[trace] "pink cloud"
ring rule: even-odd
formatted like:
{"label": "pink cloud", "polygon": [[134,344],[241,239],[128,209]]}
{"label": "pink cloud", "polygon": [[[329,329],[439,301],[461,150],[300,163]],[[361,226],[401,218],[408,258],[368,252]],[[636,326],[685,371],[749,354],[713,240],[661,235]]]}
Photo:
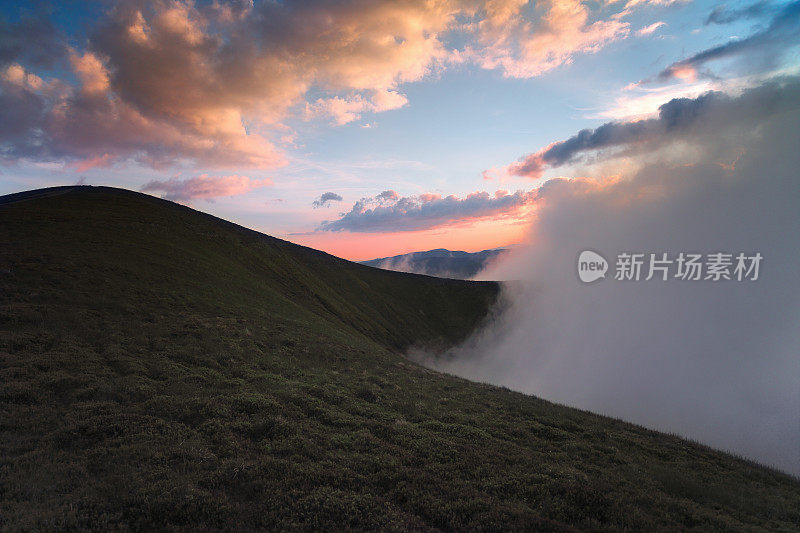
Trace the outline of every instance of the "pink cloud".
{"label": "pink cloud", "polygon": [[657,30],[661,27],[666,25],[666,23],[662,21],[658,21],[643,28],[637,31],[637,35],[641,36],[645,36],[653,34]]}
{"label": "pink cloud", "polygon": [[394,91],[386,90],[379,90],[366,97],[358,94],[347,98],[335,97],[316,100],[313,104],[306,103],[305,118],[329,117],[339,126],[359,119],[362,114],[368,112],[376,113],[404,107],[408,102],[405,96]]}
{"label": "pink cloud", "polygon": [[507,166],[506,173],[511,175],[536,179],[541,177],[547,165],[543,158],[543,154],[547,149],[542,150],[542,151],[532,154],[526,156],[519,161]]}
{"label": "pink cloud", "polygon": [[210,199],[244,194],[258,188],[271,185],[271,179],[251,179],[245,176],[235,175],[215,177],[204,174],[193,178],[183,179],[173,178],[166,180],[154,180],[145,184],[141,190],[145,192],[153,192],[162,191],[164,198],[177,201],[188,201],[194,199]]}
{"label": "pink cloud", "polygon": [[76,162],[72,165],[77,172],[84,172],[92,168],[101,167],[106,167],[110,165],[113,158],[110,154],[105,154]]}
{"label": "pink cloud", "polygon": [[698,74],[697,69],[693,66],[689,64],[674,64],[664,71],[663,76],[665,78],[671,77],[690,82],[696,81]]}

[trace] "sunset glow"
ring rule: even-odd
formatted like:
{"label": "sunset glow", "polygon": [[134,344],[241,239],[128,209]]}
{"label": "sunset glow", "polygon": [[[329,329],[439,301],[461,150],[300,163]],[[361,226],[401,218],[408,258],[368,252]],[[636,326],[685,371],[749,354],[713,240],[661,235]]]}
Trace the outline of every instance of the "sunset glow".
{"label": "sunset glow", "polygon": [[526,241],[529,219],[527,218],[509,220],[491,220],[470,222],[423,231],[384,233],[337,233],[321,232],[304,235],[293,235],[288,238],[293,242],[323,250],[334,255],[355,261],[392,256],[422,250],[441,248],[445,244],[452,249],[472,252],[518,244]]}
{"label": "sunset glow", "polygon": [[[542,183],[556,176],[608,176],[633,167],[625,157],[590,169],[597,151],[613,152],[660,134],[659,107],[675,98],[694,98],[710,90],[736,92],[773,75],[793,73],[792,52],[797,41],[780,6],[749,11],[721,10],[702,2],[625,1],[597,5],[576,0],[475,2],[466,0],[294,3],[157,0],[53,5],[51,10],[5,4],[0,12],[8,39],[0,59],[0,97],[6,126],[0,130],[3,171],[0,194],[34,187],[74,183],[120,186],[174,200],[269,233],[353,259],[431,248],[478,250],[522,242]],[[771,58],[754,70],[755,53]],[[625,121],[645,121],[634,127],[623,126]],[[611,129],[622,134],[609,143]],[[757,15],[763,25],[750,27]]]}

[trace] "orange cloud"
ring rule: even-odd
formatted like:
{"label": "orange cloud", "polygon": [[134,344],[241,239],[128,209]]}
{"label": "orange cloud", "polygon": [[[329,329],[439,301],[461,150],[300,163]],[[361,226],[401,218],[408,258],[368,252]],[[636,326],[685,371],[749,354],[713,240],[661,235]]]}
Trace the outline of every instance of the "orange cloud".
{"label": "orange cloud", "polygon": [[0,76],[4,82],[22,88],[29,90],[37,90],[41,89],[43,83],[42,79],[38,76],[25,70],[25,68],[16,63],[7,66]]}
{"label": "orange cloud", "polygon": [[394,91],[386,90],[380,90],[367,97],[358,94],[350,98],[335,97],[318,100],[312,104],[306,104],[306,118],[329,117],[338,125],[343,125],[358,119],[364,112],[381,112],[405,106],[408,102],[406,97]]}
{"label": "orange cloud", "polygon": [[81,82],[81,90],[88,94],[105,94],[109,89],[110,84],[109,79],[109,74],[105,66],[95,54],[88,52],[81,55],[74,51],[70,55],[70,62],[73,70],[79,78]]}
{"label": "orange cloud", "polygon": [[594,53],[609,42],[627,37],[630,25],[615,18],[590,22],[590,9],[578,0],[551,0],[537,5],[539,20],[532,20],[525,15],[528,2],[519,0],[506,0],[486,3],[485,9],[486,17],[478,23],[476,35],[479,45],[471,48],[470,54],[482,67],[491,69],[500,68],[508,77],[521,78],[534,77],[566,63],[570,63],[577,53]]}
{"label": "orange cloud", "polygon": [[[187,162],[209,168],[272,168],[285,162],[270,135],[285,136],[283,121],[298,112],[307,118],[330,117],[336,125],[350,123],[365,113],[377,113],[403,107],[408,103],[399,86],[419,80],[452,64],[471,61],[483,68],[498,68],[511,77],[531,77],[571,61],[576,54],[594,52],[608,42],[628,36],[630,26],[616,17],[599,18],[580,0],[550,0],[534,6],[523,0],[437,0],[310,2],[226,2],[196,3],[191,0],[125,0],[115,3],[95,27],[85,50],[69,50],[69,64],[78,80],[77,85],[65,79],[45,82],[19,65],[7,68],[3,80],[22,88],[4,99],[3,104],[32,112],[20,122],[27,127],[4,139],[9,157],[88,160],[106,155],[112,163],[131,159],[156,166],[182,165]],[[468,44],[456,49],[446,44],[445,34],[460,33]],[[306,101],[312,88],[316,99]]]}

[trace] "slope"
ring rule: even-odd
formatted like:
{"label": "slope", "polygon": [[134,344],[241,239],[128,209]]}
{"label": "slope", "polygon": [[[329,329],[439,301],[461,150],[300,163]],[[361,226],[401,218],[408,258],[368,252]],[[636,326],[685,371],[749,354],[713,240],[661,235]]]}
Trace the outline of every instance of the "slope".
{"label": "slope", "polygon": [[800,485],[792,478],[689,442],[505,390],[434,373],[404,360],[400,351],[412,345],[443,346],[465,337],[486,315],[499,290],[495,284],[446,280],[372,269],[257,233],[181,206],[132,192],[109,188],[65,187],[0,198],[0,527],[13,529],[115,528],[348,528],[419,529],[484,528],[593,529],[701,527],[711,529],[762,527],[790,530],[800,522]]}

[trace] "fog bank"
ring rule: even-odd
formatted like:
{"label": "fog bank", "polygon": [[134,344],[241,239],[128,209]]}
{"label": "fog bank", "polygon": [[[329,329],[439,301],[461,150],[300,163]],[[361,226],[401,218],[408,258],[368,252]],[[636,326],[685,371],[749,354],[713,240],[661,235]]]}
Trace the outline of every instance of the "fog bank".
{"label": "fog bank", "polygon": [[[437,358],[416,354],[434,368],[471,379],[498,384],[547,399],[636,422],[663,431],[674,432],[800,475],[800,228],[800,82],[795,78],[753,89],[735,98],[697,99],[692,124],[639,140],[635,137],[613,153],[594,152],[583,163],[583,175],[598,176],[617,163],[622,170],[617,177],[552,180],[539,189],[536,218],[530,230],[530,246],[517,249],[482,274],[483,279],[521,280],[505,291],[506,311],[461,347]],[[763,254],[758,281],[615,281],[615,259],[620,252],[669,253],[672,259],[680,252]],[[588,249],[600,253],[610,262],[606,278],[587,285],[579,280],[575,263],[580,252]]]}

